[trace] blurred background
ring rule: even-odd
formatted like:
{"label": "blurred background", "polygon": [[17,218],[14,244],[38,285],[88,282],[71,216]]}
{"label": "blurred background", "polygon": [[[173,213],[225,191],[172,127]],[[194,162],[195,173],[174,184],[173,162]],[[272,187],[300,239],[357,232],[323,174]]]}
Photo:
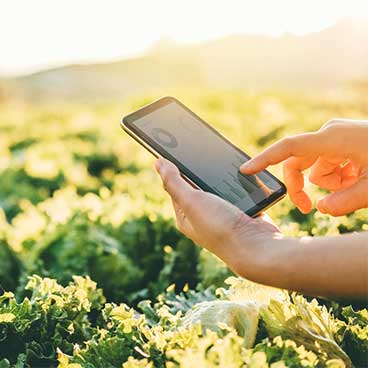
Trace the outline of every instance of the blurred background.
{"label": "blurred background", "polygon": [[[329,119],[339,117],[368,119],[368,4],[364,1],[301,0],[259,1],[143,1],[1,0],[0,8],[0,282],[6,289],[22,290],[26,276],[32,273],[54,277],[65,284],[76,274],[89,275],[102,287],[108,299],[135,303],[144,298],[152,298],[173,282],[179,290],[185,285],[220,285],[229,271],[213,257],[196,247],[175,230],[171,206],[152,168],[153,158],[122,132],[119,123],[123,115],[164,95],[174,95],[250,154],[254,154],[284,135],[317,129]],[[301,215],[287,199],[269,211],[285,233],[296,235],[332,234],[367,229],[367,210],[336,219],[319,214]],[[308,189],[314,197],[321,194],[307,182]],[[271,169],[280,176],[278,167]]]}
{"label": "blurred background", "polygon": [[114,99],[119,100],[133,95],[151,92],[159,95],[183,88],[239,89],[249,91],[284,89],[310,92],[315,94],[327,89],[336,89],[364,83],[368,72],[368,5],[363,1],[277,1],[191,1],[182,2],[161,0],[153,2],[141,0],[130,2],[109,0],[103,1],[5,1],[1,2],[0,23],[0,38],[1,50],[0,67],[2,95],[22,97],[38,101],[53,99],[89,102]]}

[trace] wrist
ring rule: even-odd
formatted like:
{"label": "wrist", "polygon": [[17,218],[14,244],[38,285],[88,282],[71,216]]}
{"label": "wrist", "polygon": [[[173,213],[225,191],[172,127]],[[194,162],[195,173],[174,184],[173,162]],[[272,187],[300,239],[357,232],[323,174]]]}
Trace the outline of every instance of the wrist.
{"label": "wrist", "polygon": [[256,282],[258,283],[264,273],[269,271],[276,262],[278,243],[283,241],[285,238],[281,233],[263,233],[258,231],[258,229],[250,229],[241,234],[234,235],[231,239],[231,247],[232,251],[227,262],[229,266],[234,272],[240,276]]}
{"label": "wrist", "polygon": [[233,254],[231,264],[228,264],[232,270],[240,276],[255,282],[277,287],[286,288],[290,279],[292,271],[292,255],[298,243],[298,238],[293,238],[285,236],[279,233],[275,233],[267,235],[260,235],[251,242],[245,242],[240,240],[236,240],[237,246],[233,247],[238,250]]}

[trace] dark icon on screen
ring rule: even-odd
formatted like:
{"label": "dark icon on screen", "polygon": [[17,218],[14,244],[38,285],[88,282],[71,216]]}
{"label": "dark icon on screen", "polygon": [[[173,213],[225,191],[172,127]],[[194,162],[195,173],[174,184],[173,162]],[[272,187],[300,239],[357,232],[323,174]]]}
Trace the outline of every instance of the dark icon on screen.
{"label": "dark icon on screen", "polygon": [[163,129],[159,128],[155,128],[153,129],[152,129],[151,133],[155,140],[157,141],[164,146],[170,148],[176,148],[178,145],[177,139],[171,134]]}

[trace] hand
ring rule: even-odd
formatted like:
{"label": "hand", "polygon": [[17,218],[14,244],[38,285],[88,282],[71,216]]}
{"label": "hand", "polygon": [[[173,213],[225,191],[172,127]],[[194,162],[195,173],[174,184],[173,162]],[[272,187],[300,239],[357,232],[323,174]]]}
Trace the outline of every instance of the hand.
{"label": "hand", "polygon": [[280,235],[276,226],[264,216],[254,219],[248,216],[239,209],[230,203],[213,194],[195,189],[182,178],[177,168],[170,162],[164,159],[157,159],[155,167],[162,179],[164,187],[170,196],[174,207],[178,229],[197,244],[214,253],[232,268],[234,272],[241,273],[243,277],[252,266],[251,262],[255,261],[258,244],[268,244],[272,238]]}
{"label": "hand", "polygon": [[336,216],[344,215],[359,209],[368,207],[368,121],[338,120],[331,120],[317,132],[302,134],[285,138],[274,144],[257,156],[241,166],[240,171],[245,174],[254,174],[265,169],[269,166],[284,161],[283,169],[284,173],[284,178],[290,198],[303,213],[309,213],[313,207],[310,197],[304,191],[304,180],[303,171],[310,168],[309,180],[320,187],[332,192],[318,201],[317,207],[320,212]]}
{"label": "hand", "polygon": [[[249,217],[236,207],[217,196],[195,189],[182,178],[177,168],[167,160],[159,159],[156,163],[156,168],[162,178],[165,189],[171,197],[173,203],[179,230],[199,245],[203,246],[223,260],[235,273],[252,281],[281,288],[302,292],[308,295],[320,295],[344,297],[366,297],[366,284],[367,234],[349,234],[344,236],[291,238],[282,236],[275,225],[266,217],[262,216],[254,219]],[[350,262],[345,262],[348,257]]]}

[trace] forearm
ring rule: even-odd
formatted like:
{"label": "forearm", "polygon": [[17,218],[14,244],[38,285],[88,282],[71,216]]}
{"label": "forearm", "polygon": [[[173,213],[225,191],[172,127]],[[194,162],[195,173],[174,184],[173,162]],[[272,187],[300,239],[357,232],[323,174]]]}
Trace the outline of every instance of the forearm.
{"label": "forearm", "polygon": [[368,297],[368,232],[349,234],[336,236],[295,238],[287,237],[278,237],[266,243],[257,244],[252,248],[239,246],[240,250],[237,255],[234,270],[241,275],[256,282],[286,289],[298,291],[308,295],[363,299]]}

